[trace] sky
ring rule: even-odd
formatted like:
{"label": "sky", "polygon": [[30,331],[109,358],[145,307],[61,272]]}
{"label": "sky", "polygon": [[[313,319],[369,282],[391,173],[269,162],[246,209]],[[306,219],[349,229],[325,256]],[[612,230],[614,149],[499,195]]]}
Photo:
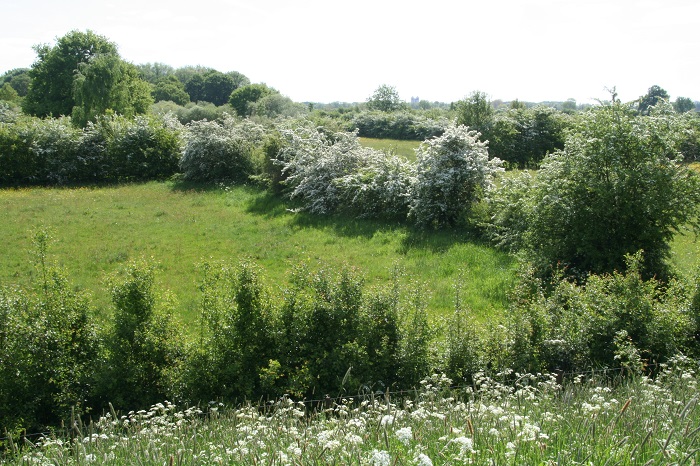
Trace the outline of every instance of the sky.
{"label": "sky", "polygon": [[681,96],[700,101],[700,0],[401,0],[355,0],[347,3],[330,0],[60,0],[3,0],[3,25],[0,31],[0,74],[13,68],[30,67],[36,58],[34,44],[51,44],[71,30],[92,30],[117,44],[121,57],[135,64],[160,62],[175,67],[198,65],[245,74],[252,82],[263,82],[298,102],[364,102],[382,84],[395,87],[401,98],[445,102],[458,101],[475,91],[485,92],[492,100],[561,101],[572,98],[581,104],[610,99],[609,89],[615,88],[622,101],[631,101],[646,93],[653,84],[668,90],[672,100]]}

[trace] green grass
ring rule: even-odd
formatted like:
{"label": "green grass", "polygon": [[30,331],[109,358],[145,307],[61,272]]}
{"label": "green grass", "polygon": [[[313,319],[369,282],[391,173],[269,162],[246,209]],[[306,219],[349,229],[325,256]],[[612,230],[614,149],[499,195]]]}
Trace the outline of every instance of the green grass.
{"label": "green grass", "polygon": [[403,156],[410,160],[415,160],[415,149],[420,145],[421,141],[411,141],[387,139],[366,138],[362,137],[359,139],[361,144],[366,147],[377,149]]}
{"label": "green grass", "polygon": [[0,208],[4,213],[4,221],[0,223],[0,236],[4,241],[0,262],[0,285],[18,284],[29,287],[34,281],[32,259],[32,231],[46,226],[54,236],[48,256],[65,270],[75,288],[91,291],[99,309],[109,310],[111,304],[103,279],[132,259],[153,257],[160,264],[156,280],[161,288],[171,290],[179,301],[177,311],[185,323],[192,323],[198,316],[197,265],[205,260],[238,262],[250,258],[264,269],[264,281],[276,291],[284,284],[293,265],[306,260],[313,268],[326,265],[336,268],[347,266],[359,268],[371,286],[388,282],[395,267],[403,268],[406,284],[412,281],[422,284],[430,296],[428,304],[431,315],[448,314],[453,308],[455,283],[460,283],[462,302],[478,316],[486,317],[504,309],[514,276],[515,264],[512,258],[476,242],[459,232],[418,233],[407,227],[392,223],[317,217],[288,211],[289,206],[279,198],[251,187],[189,189],[170,181],[94,188],[27,188],[0,191]]}

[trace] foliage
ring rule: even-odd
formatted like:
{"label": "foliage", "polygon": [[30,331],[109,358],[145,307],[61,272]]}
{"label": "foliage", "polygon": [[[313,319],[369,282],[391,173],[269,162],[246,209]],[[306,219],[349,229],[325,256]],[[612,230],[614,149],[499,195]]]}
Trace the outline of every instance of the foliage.
{"label": "foliage", "polygon": [[[539,172],[526,191],[523,183],[506,183],[493,196],[493,229],[500,240],[513,244],[520,242],[543,273],[558,264],[574,274],[601,273],[624,269],[624,255],[644,250],[644,276],[667,276],[665,262],[668,256],[669,242],[680,227],[695,222],[700,199],[700,181],[697,174],[681,163],[678,151],[679,119],[668,103],[652,108],[649,116],[639,116],[630,105],[615,102],[595,108],[579,116],[577,129],[568,135],[564,149],[546,157]],[[504,207],[508,200],[516,200],[519,209],[507,208],[505,214],[497,210]]]}
{"label": "foliage", "polygon": [[411,196],[412,185],[415,175],[415,164],[398,155],[388,154],[375,150],[369,150],[364,153],[364,159],[361,166],[355,171],[334,180],[335,187],[339,190],[340,203],[339,210],[361,218],[384,218],[402,221],[407,218]]}
{"label": "foliage", "polygon": [[564,115],[550,107],[536,106],[528,109],[520,108],[497,113],[494,118],[493,123],[484,138],[488,139],[490,153],[504,161],[508,166],[522,168],[538,166],[546,155],[564,147],[565,131],[571,124]]}
{"label": "foliage", "polygon": [[684,113],[695,110],[695,105],[691,98],[685,97],[677,97],[673,104],[674,110],[679,113]]}
{"label": "foliage", "polygon": [[409,216],[420,226],[434,228],[457,225],[469,211],[472,205],[481,197],[484,190],[490,187],[496,174],[502,170],[500,159],[488,157],[486,143],[479,141],[479,134],[463,126],[452,126],[447,128],[442,136],[425,141],[417,150],[416,180],[412,188]]}
{"label": "foliage", "polygon": [[355,134],[341,132],[326,134],[319,129],[304,125],[291,129],[280,129],[284,144],[278,155],[278,162],[282,168],[282,174],[286,177],[285,184],[288,188],[290,199],[301,199],[307,211],[317,214],[335,213],[341,206],[341,192],[335,180],[354,173],[361,167],[372,150],[362,147]]}
{"label": "foliage", "polygon": [[7,122],[0,123],[0,147],[4,148],[0,154],[0,183],[6,185],[51,184],[152,179],[171,176],[177,169],[180,156],[181,130],[178,123],[167,117],[143,116],[131,119],[115,115],[108,115],[99,118],[84,129],[75,128],[68,118],[46,119],[23,117]]}
{"label": "foliage", "polygon": [[247,120],[239,121],[233,117],[226,115],[221,123],[205,120],[189,123],[183,156],[180,161],[180,168],[185,179],[199,181],[227,181],[246,182],[251,175],[256,174],[256,163],[254,152],[263,140],[264,128]]}
{"label": "foliage", "polygon": [[650,109],[655,106],[664,101],[668,102],[670,97],[666,90],[657,85],[653,85],[653,86],[649,88],[647,94],[639,98],[638,107],[638,111],[643,114],[648,114]]}
{"label": "foliage", "polygon": [[168,80],[168,78],[172,76],[178,78],[174,75],[175,71],[172,66],[158,62],[148,63],[136,65],[140,77],[151,84],[155,85],[164,80]]}
{"label": "foliage", "polygon": [[74,87],[74,94],[75,106],[72,113],[74,123],[83,126],[109,111],[128,117],[146,113],[153,102],[150,85],[141,79],[135,66],[122,60],[116,53],[96,55],[79,65],[75,78]]}
{"label": "foliage", "polygon": [[479,91],[474,91],[464,99],[455,103],[453,107],[457,115],[456,122],[457,125],[463,125],[482,134],[488,134],[493,122],[494,110],[492,105],[486,93]]}
{"label": "foliage", "polygon": [[88,30],[84,32],[74,30],[57,40],[56,45],[52,47],[47,44],[39,45],[35,47],[38,58],[29,72],[31,83],[23,103],[23,108],[28,114],[42,117],[53,116],[70,116],[76,104],[74,97],[74,72],[79,69],[81,63],[87,63],[91,57],[102,54],[117,54],[117,46],[106,38]]}
{"label": "foliage", "polygon": [[153,89],[153,97],[155,102],[164,101],[170,101],[182,106],[186,105],[191,100],[185,89],[184,85],[173,75],[169,75],[157,81]]}
{"label": "foliage", "polygon": [[218,107],[211,103],[202,101],[196,103],[190,102],[183,106],[177,104],[171,101],[160,101],[151,106],[151,112],[156,114],[163,115],[170,113],[174,114],[180,123],[185,125],[194,121],[200,121],[204,120],[222,122],[227,114],[229,115],[234,113],[232,108],[228,105]]}
{"label": "foliage", "polygon": [[[553,370],[576,371],[591,367],[617,367],[628,359],[620,359],[620,354],[612,343],[616,340],[638,354],[642,361],[650,363],[664,362],[676,354],[695,350],[695,334],[697,326],[690,304],[693,295],[683,282],[673,281],[665,286],[655,279],[644,280],[642,276],[643,255],[639,252],[626,258],[626,272],[590,276],[585,285],[578,285],[564,278],[560,278],[549,293],[535,283],[530,292],[522,286],[517,290],[519,296],[508,316],[509,341],[513,342],[505,367],[511,367],[515,370]],[[523,337],[527,339],[526,348],[513,344]]]}
{"label": "foliage", "polygon": [[422,140],[441,135],[449,124],[445,118],[438,119],[430,118],[416,112],[389,112],[374,111],[359,113],[345,125],[350,129],[357,129],[359,137],[365,137],[404,140]]}
{"label": "foliage", "polygon": [[29,69],[27,68],[16,68],[8,71],[0,76],[0,85],[9,84],[20,97],[26,97],[31,80],[28,73]]}
{"label": "foliage", "polygon": [[43,429],[57,424],[70,416],[72,411],[80,413],[91,408],[95,378],[94,368],[99,362],[99,342],[94,311],[84,293],[76,292],[59,270],[48,262],[47,249],[52,237],[46,228],[34,231],[35,265],[38,278],[35,290],[4,287],[0,289],[0,430],[14,432],[15,428]]}
{"label": "foliage", "polygon": [[307,113],[307,108],[302,104],[295,103],[288,97],[284,96],[279,93],[272,93],[262,97],[254,102],[250,102],[248,107],[249,113],[252,116],[272,119],[279,117],[298,117]]}
{"label": "foliage", "polygon": [[399,110],[405,107],[405,103],[401,99],[395,87],[384,84],[379,86],[367,100],[367,107],[371,110],[377,110],[383,112],[391,112]]}
{"label": "foliage", "polygon": [[15,89],[8,83],[4,83],[0,88],[0,101],[12,102],[16,102],[20,100],[19,95]]}
{"label": "foliage", "polygon": [[114,317],[111,327],[107,329],[105,339],[107,353],[105,363],[101,368],[99,393],[102,399],[127,408],[139,409],[145,403],[151,404],[173,396],[173,381],[182,359],[182,336],[179,328],[172,319],[171,306],[167,299],[157,300],[154,288],[155,264],[144,261],[134,261],[126,266],[123,277],[113,276],[110,281],[110,285],[114,307]]}
{"label": "foliage", "polygon": [[170,177],[177,172],[182,146],[182,128],[177,121],[170,117],[140,116],[131,119],[115,116],[106,116],[99,119],[95,126],[105,139],[107,173],[105,177],[110,180],[127,181],[160,179]]}
{"label": "foliage", "polygon": [[248,84],[236,89],[231,93],[228,101],[237,114],[239,116],[243,117],[250,116],[253,111],[253,105],[265,97],[276,93],[278,92],[264,84]]}

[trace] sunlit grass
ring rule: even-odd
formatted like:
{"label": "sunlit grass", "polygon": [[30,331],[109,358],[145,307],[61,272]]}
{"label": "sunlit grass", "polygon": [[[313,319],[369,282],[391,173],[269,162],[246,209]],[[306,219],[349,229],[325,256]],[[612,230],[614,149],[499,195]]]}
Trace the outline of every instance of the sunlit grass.
{"label": "sunlit grass", "polygon": [[394,223],[317,217],[288,211],[289,206],[279,198],[259,189],[249,187],[192,189],[170,182],[151,183],[93,188],[30,188],[0,191],[0,207],[4,213],[4,221],[0,223],[0,235],[3,239],[3,252],[0,256],[0,284],[32,284],[34,271],[31,261],[31,231],[46,226],[54,236],[48,255],[64,268],[75,287],[91,291],[100,309],[110,309],[104,277],[132,259],[151,256],[160,265],[156,279],[161,288],[171,290],[179,301],[178,312],[186,323],[196,319],[199,300],[197,265],[205,260],[225,260],[235,263],[248,258],[261,265],[269,286],[276,290],[287,282],[288,272],[301,261],[309,262],[311,267],[355,267],[366,276],[369,285],[388,282],[397,267],[403,270],[405,279],[423,284],[429,296],[429,312],[434,315],[451,312],[454,301],[454,284],[460,282],[463,303],[483,318],[504,308],[514,275],[515,263],[510,257],[472,240],[468,235],[453,231],[424,234]]}
{"label": "sunlit grass", "polygon": [[415,149],[420,145],[421,141],[411,141],[387,139],[368,138],[362,137],[358,139],[363,146],[376,149],[406,157],[409,160],[415,160]]}

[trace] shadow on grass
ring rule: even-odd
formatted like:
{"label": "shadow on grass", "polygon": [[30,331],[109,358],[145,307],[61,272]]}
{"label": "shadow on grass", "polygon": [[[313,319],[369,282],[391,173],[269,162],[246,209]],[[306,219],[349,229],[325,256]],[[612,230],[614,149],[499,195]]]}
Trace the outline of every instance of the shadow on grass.
{"label": "shadow on grass", "polygon": [[329,230],[341,237],[370,239],[379,233],[395,234],[402,236],[399,252],[405,254],[412,250],[425,250],[435,253],[447,252],[456,244],[470,243],[486,247],[490,247],[475,228],[461,227],[436,230],[427,230],[414,227],[406,222],[393,219],[374,219],[354,218],[340,214],[324,216],[312,214],[296,209],[301,208],[299,204],[284,198],[279,194],[261,189],[252,199],[247,206],[246,212],[268,218],[277,218],[283,216],[289,216],[288,225],[292,228]]}

